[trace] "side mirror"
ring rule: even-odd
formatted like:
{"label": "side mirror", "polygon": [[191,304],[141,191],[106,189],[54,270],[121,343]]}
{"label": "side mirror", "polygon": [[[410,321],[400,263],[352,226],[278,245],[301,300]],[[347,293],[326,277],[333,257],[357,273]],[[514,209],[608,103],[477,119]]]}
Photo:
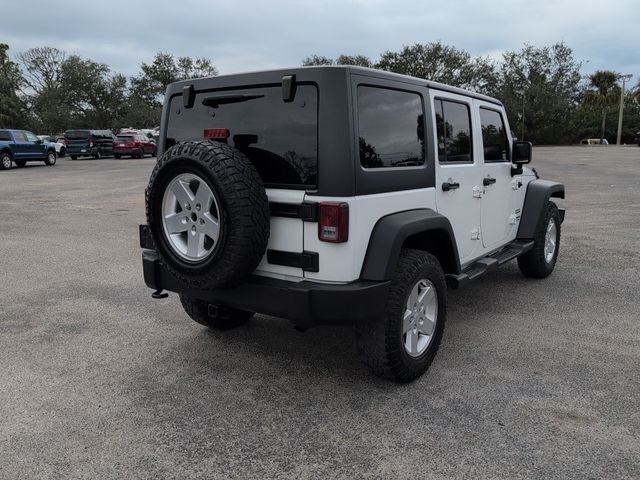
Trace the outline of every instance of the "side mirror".
{"label": "side mirror", "polygon": [[525,141],[513,141],[513,147],[512,162],[521,167],[522,165],[530,163],[532,159],[532,143]]}

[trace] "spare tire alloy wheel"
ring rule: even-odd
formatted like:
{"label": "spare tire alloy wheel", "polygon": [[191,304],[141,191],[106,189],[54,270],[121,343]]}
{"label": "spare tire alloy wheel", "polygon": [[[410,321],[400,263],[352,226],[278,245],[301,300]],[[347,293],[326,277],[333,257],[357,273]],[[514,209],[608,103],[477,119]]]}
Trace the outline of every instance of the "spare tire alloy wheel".
{"label": "spare tire alloy wheel", "polygon": [[230,288],[239,284],[255,270],[264,255],[269,238],[270,216],[268,200],[263,183],[255,168],[244,154],[228,145],[217,142],[195,141],[181,143],[168,149],[158,161],[149,181],[146,206],[148,223],[160,260],[174,277],[194,288]]}
{"label": "spare tire alloy wheel", "polygon": [[173,252],[183,259],[189,262],[200,262],[207,259],[212,253],[220,237],[222,213],[220,208],[220,204],[213,191],[201,177],[192,173],[184,173],[176,176],[169,183],[165,191],[162,203],[162,223],[164,233]]}

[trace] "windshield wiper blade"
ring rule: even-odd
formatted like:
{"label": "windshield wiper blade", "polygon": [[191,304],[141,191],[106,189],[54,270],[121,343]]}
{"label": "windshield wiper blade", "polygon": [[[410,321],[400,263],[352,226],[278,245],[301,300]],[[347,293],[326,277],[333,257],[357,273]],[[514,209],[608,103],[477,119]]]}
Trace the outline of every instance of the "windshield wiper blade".
{"label": "windshield wiper blade", "polygon": [[264,97],[264,95],[235,94],[234,94],[229,95],[215,95],[207,97],[202,100],[202,104],[213,108],[217,108],[221,105],[225,104],[238,103]]}

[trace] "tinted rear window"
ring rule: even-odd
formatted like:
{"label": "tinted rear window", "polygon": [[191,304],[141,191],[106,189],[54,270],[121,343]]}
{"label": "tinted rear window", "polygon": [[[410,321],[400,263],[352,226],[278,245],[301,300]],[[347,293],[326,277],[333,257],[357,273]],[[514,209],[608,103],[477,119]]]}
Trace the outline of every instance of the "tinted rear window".
{"label": "tinted rear window", "polygon": [[298,85],[294,101],[289,103],[282,101],[282,85],[269,87],[197,94],[193,109],[184,109],[182,96],[174,97],[171,101],[165,149],[179,142],[204,139],[204,129],[229,129],[227,143],[244,152],[254,165],[267,186],[279,186],[306,187],[315,186],[317,182],[317,139],[318,117],[318,94],[315,85]]}
{"label": "tinted rear window", "polygon": [[0,131],[0,141],[11,141],[12,139],[10,132],[6,131]]}
{"label": "tinted rear window", "polygon": [[69,131],[65,132],[65,137],[72,140],[77,139],[85,139],[89,138],[90,134],[91,133],[87,130],[77,130],[73,131]]}

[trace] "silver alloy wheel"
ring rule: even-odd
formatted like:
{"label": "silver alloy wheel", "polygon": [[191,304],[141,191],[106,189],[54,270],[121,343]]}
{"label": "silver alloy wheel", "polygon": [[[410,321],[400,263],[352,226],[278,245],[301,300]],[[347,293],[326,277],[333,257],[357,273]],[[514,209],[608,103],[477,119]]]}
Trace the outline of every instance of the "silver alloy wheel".
{"label": "silver alloy wheel", "polygon": [[183,173],[173,178],[169,183],[164,193],[161,214],[164,234],[172,250],[181,258],[191,262],[199,262],[210,256],[219,240],[221,228],[221,211],[216,196],[206,182],[200,176],[190,173]]}
{"label": "silver alloy wheel", "polygon": [[49,152],[48,157],[48,161],[50,165],[51,165],[55,164],[56,160],[56,157],[54,153],[53,152]]}
{"label": "silver alloy wheel", "polygon": [[11,167],[11,163],[12,161],[10,156],[8,155],[6,155],[2,157],[2,162],[3,168],[8,169]]}
{"label": "silver alloy wheel", "polygon": [[404,347],[407,353],[412,357],[417,357],[424,353],[431,342],[434,335],[438,312],[438,303],[436,287],[429,279],[420,279],[413,287],[408,297],[403,317],[403,330],[402,338]]}
{"label": "silver alloy wheel", "polygon": [[545,245],[544,254],[546,263],[551,264],[553,260],[556,251],[557,239],[557,228],[556,223],[554,218],[550,218],[545,235]]}

